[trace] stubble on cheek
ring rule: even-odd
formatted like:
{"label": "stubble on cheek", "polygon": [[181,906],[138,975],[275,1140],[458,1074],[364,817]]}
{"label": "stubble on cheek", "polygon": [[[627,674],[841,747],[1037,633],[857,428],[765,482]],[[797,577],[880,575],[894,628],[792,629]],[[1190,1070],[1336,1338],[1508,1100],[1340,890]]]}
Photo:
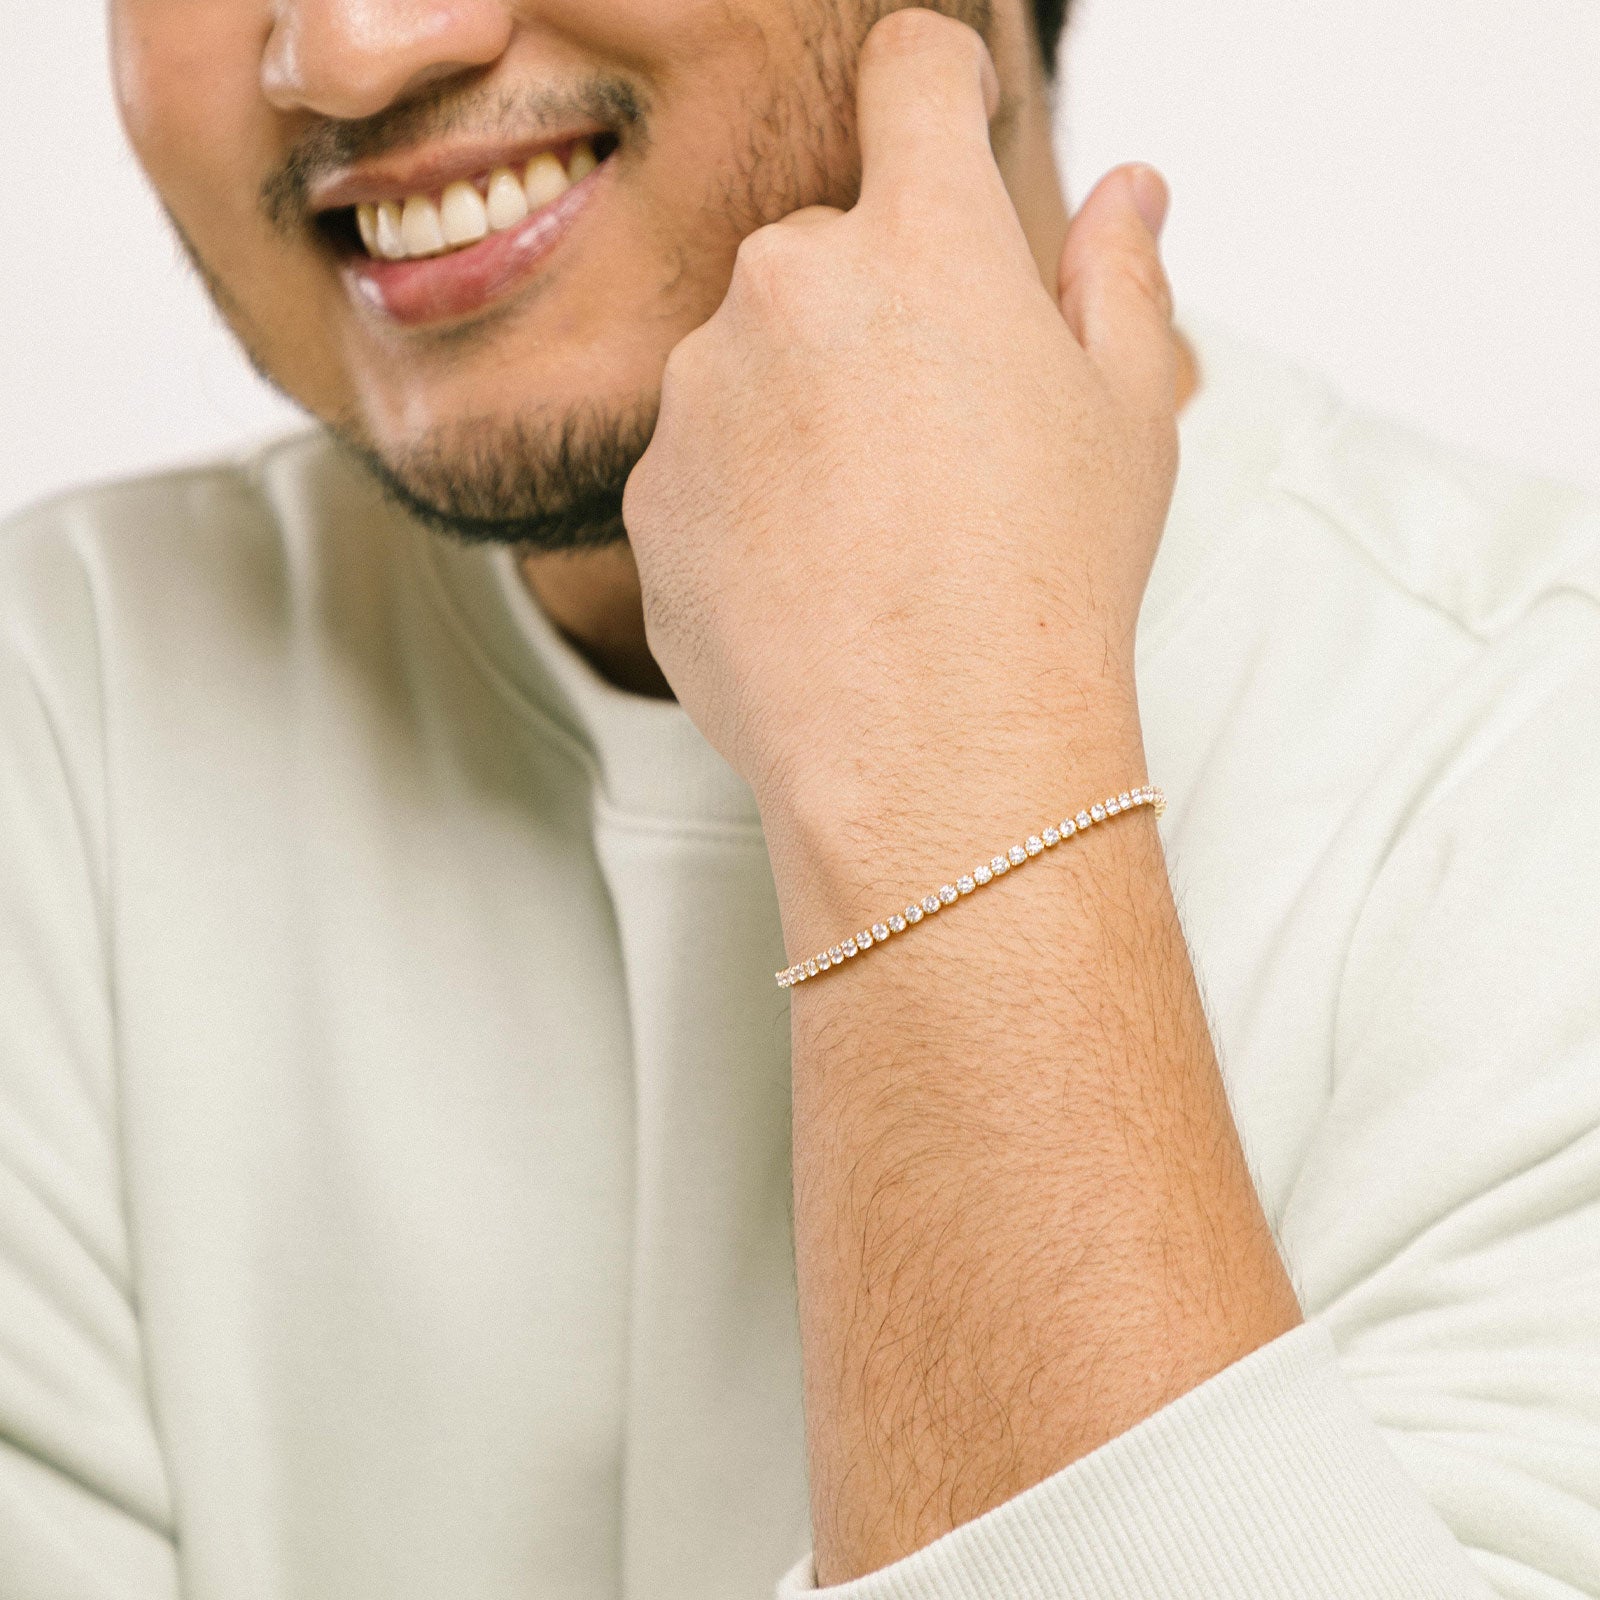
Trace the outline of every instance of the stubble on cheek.
{"label": "stubble on cheek", "polygon": [[861,173],[856,131],[857,62],[867,35],[882,17],[917,3],[968,24],[993,48],[994,18],[992,0],[788,0],[780,9],[781,21],[753,25],[764,60],[757,90],[744,107],[744,123],[720,197],[721,214],[732,220],[740,237],[807,205],[822,204],[848,210],[859,198]]}

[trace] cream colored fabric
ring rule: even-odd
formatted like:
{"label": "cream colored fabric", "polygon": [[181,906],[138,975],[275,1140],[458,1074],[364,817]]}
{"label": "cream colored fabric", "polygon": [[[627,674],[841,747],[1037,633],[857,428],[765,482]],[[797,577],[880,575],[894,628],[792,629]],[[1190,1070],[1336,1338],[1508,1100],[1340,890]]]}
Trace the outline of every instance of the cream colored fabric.
{"label": "cream colored fabric", "polygon": [[[67,495],[0,534],[0,1596],[30,1600],[750,1600],[810,1584],[789,1207],[786,959],[753,797],[675,706],[612,690],[555,633],[502,555],[450,545],[403,522],[317,432],[248,458]],[[1151,773],[1170,799],[1161,827],[1245,1145],[1310,1319],[1108,1445],[914,1556],[837,1591],[841,1600],[1195,1600],[1199,1597],[1579,1596],[1600,1587],[1600,506],[1576,492],[1443,449],[1191,312],[1205,383],[1183,416],[1179,487],[1142,616],[1138,671]]]}

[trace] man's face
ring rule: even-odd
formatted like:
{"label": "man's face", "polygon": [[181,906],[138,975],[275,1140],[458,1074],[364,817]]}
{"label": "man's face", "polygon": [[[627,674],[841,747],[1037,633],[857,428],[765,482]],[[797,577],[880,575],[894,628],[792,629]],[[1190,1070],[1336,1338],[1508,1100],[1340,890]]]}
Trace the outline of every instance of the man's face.
{"label": "man's face", "polygon": [[[853,128],[854,61],[862,36],[893,0],[112,0],[113,53],[120,109],[135,149],[223,314],[261,372],[355,447],[411,507],[461,534],[555,546],[618,538],[622,483],[649,438],[667,352],[721,302],[741,237],[805,203],[851,204],[859,178]],[[984,27],[988,6],[974,0],[942,7]]]}

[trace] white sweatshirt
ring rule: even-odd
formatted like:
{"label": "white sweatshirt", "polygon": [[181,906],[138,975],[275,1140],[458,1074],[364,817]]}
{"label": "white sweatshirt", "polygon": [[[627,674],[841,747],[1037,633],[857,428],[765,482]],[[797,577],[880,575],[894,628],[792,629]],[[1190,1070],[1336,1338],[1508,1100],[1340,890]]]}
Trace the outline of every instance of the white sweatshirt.
{"label": "white sweatshirt", "polygon": [[[72,494],[27,513],[0,535],[0,1596],[13,1600],[746,1600],[811,1590],[790,1220],[786,956],[753,795],[675,705],[614,690],[554,631],[503,553],[454,546],[404,521],[316,431],[253,456]],[[1190,312],[1203,385],[1183,414],[1180,481],[1141,619],[1137,673],[1151,777],[1170,799],[1160,827],[1244,1145],[1308,1319],[1104,1446],[901,1562],[822,1594],[838,1600],[1364,1600],[1600,1594],[1600,503],[1578,491],[1460,454],[1341,398],[1324,382]]]}

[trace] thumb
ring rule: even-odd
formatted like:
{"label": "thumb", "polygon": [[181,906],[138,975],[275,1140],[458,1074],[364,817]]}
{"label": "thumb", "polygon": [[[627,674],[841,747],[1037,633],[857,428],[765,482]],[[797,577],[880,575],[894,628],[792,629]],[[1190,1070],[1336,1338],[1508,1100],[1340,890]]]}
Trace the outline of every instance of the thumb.
{"label": "thumb", "polygon": [[1169,200],[1166,183],[1154,167],[1134,162],[1114,168],[1100,179],[1071,219],[1058,268],[1058,304],[1074,335],[1112,388],[1146,414],[1162,415],[1175,409],[1177,372],[1173,298],[1157,243]]}

